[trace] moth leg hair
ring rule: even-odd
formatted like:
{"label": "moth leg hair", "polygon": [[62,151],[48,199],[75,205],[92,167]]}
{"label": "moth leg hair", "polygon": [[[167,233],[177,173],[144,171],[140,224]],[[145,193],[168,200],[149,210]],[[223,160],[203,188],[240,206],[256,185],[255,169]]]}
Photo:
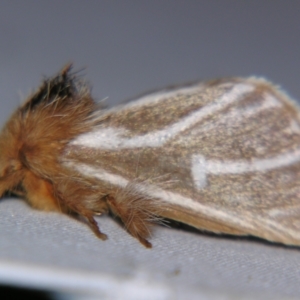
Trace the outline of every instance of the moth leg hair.
{"label": "moth leg hair", "polygon": [[147,197],[141,188],[139,183],[135,182],[129,182],[124,188],[120,188],[115,191],[115,193],[107,195],[105,198],[110,211],[112,214],[120,219],[124,225],[125,229],[134,237],[138,239],[146,248],[151,248],[152,244],[146,239],[151,236],[151,227],[156,223],[160,223],[161,219],[158,217],[160,214],[161,205],[154,199]]}

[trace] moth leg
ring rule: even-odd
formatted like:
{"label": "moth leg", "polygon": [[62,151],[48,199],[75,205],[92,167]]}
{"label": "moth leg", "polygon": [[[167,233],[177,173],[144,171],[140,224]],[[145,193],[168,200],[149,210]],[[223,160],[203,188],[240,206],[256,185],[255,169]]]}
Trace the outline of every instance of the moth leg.
{"label": "moth leg", "polygon": [[[64,188],[64,192],[58,187],[56,187],[55,192],[56,197],[58,198],[60,203],[64,204],[64,212],[69,213],[74,213],[85,220],[94,233],[97,237],[103,240],[107,240],[107,235],[101,232],[97,223],[94,218],[95,212],[88,207],[87,208],[81,200],[84,199],[84,195],[83,191],[76,190],[77,185],[72,187],[68,181],[66,182],[61,181],[60,183]],[[75,194],[73,193],[68,194],[67,192],[75,190],[77,191]]]}
{"label": "moth leg", "polygon": [[81,217],[83,217],[87,222],[89,226],[92,230],[96,236],[102,240],[106,240],[107,239],[107,235],[101,232],[99,227],[93,216],[94,214],[94,212],[86,209],[87,208],[75,206],[68,204],[68,208],[73,212],[74,212]]}
{"label": "moth leg", "polygon": [[12,194],[21,198],[26,198],[26,192],[22,186],[21,185],[17,185],[19,186],[15,187],[9,191],[12,193]]}
{"label": "moth leg", "polygon": [[150,234],[149,225],[150,225],[146,218],[141,210],[135,209],[127,205],[125,201],[123,202],[118,202],[116,198],[110,195],[106,195],[106,201],[111,212],[116,216],[120,218],[126,229],[131,235],[139,240],[141,244],[142,244],[147,248],[151,248],[152,244],[146,239]]}
{"label": "moth leg", "polygon": [[88,213],[88,214],[83,215],[86,219],[87,220],[90,227],[92,229],[96,236],[102,240],[106,240],[108,238],[107,235],[101,232],[97,223],[94,218],[92,214]]}

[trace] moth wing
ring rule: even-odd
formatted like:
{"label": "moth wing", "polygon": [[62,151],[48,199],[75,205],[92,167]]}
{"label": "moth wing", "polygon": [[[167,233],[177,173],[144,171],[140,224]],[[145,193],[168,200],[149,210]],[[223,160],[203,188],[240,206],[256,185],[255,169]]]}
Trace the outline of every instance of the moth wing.
{"label": "moth wing", "polygon": [[69,144],[63,159],[69,167],[75,168],[84,176],[95,178],[107,191],[113,187],[124,188],[128,183],[136,181],[143,194],[152,199],[156,199],[161,208],[161,216],[180,221],[200,229],[221,233],[257,236],[272,241],[288,244],[300,245],[299,201],[300,189],[300,121],[298,108],[284,93],[263,79],[253,78],[243,79],[235,79],[218,80],[162,91],[144,96],[132,102],[107,110],[94,113],[99,123],[92,131],[79,136]]}

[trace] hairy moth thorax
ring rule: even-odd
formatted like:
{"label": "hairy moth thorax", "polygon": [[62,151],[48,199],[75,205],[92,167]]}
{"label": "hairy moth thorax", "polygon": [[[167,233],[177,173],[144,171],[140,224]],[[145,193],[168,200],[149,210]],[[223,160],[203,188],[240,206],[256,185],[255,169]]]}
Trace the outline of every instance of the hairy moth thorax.
{"label": "hairy moth thorax", "polygon": [[[43,210],[54,210],[79,215],[85,219],[99,238],[106,239],[106,235],[101,233],[93,216],[110,210],[123,221],[127,230],[147,247],[152,246],[146,239],[149,234],[149,216],[143,218],[143,205],[134,207],[137,209],[129,211],[126,207],[126,201],[116,200],[114,196],[118,194],[112,190],[101,187],[93,179],[87,178],[63,166],[62,162],[66,145],[75,137],[85,132],[91,131],[93,127],[101,122],[101,118],[96,120],[93,116],[93,112],[102,110],[94,101],[87,86],[72,74],[70,66],[66,66],[56,77],[45,80],[39,89],[13,114],[4,127],[0,136],[0,195],[7,191],[12,192],[25,198],[35,208]],[[136,203],[140,203],[134,194]],[[129,196],[131,188],[125,195]]]}

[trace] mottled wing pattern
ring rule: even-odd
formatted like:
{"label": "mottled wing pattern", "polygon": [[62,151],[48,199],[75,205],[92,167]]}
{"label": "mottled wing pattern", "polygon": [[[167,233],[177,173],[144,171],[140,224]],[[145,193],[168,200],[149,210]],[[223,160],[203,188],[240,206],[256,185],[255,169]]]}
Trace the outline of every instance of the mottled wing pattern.
{"label": "mottled wing pattern", "polygon": [[[99,118],[99,125],[91,132],[82,135],[75,139],[66,150],[63,160],[68,167],[75,168],[85,176],[94,177],[104,186],[124,187],[130,182],[137,180],[146,195],[167,204],[161,212],[161,216],[184,222],[197,228],[217,232],[245,235],[248,234],[288,244],[300,244],[300,124],[299,113],[296,107],[283,92],[262,79],[253,78],[243,79],[235,79],[217,80],[171,90],[166,90],[141,97],[137,100],[96,114],[94,118]],[[164,184],[164,179],[168,178],[169,184]]]}

